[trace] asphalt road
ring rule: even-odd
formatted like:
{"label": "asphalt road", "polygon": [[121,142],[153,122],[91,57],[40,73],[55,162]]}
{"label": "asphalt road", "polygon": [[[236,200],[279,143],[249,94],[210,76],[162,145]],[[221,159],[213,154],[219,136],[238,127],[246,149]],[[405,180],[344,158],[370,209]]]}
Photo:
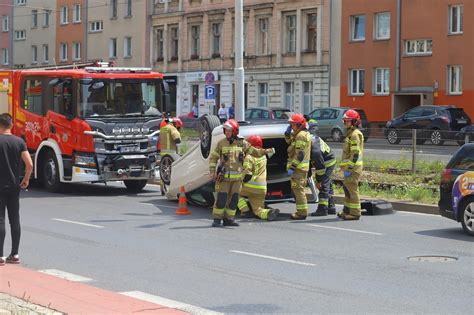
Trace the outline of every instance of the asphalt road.
{"label": "asphalt road", "polygon": [[[168,201],[158,193],[158,187],[148,185],[146,191],[137,195],[128,194],[122,185],[69,185],[64,194],[52,194],[34,188],[22,193],[21,207],[22,237],[20,252],[24,266],[36,270],[55,269],[93,279],[91,285],[118,292],[139,291],[223,313],[435,313],[471,313],[474,282],[474,238],[464,235],[459,224],[439,216],[397,212],[392,215],[364,217],[359,221],[343,222],[332,216],[295,222],[284,219],[274,222],[264,222],[256,220],[240,220],[241,226],[236,228],[211,228],[210,209],[190,207],[192,214],[187,216],[175,216],[176,203]],[[452,262],[431,262],[409,261],[409,257],[426,255],[455,257]],[[279,204],[282,213],[290,214],[294,204]],[[7,236],[6,253],[11,244]]]}

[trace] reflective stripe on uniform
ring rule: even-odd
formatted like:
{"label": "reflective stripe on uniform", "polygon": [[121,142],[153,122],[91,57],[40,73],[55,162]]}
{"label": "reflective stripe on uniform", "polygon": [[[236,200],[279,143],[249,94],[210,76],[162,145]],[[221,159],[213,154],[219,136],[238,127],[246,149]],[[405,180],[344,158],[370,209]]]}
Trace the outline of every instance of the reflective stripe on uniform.
{"label": "reflective stripe on uniform", "polygon": [[213,214],[222,215],[224,212],[224,208],[213,208]]}
{"label": "reflective stripe on uniform", "polygon": [[225,214],[226,212],[229,216],[234,217],[236,213],[236,210],[232,210],[227,208],[225,208]]}
{"label": "reflective stripe on uniform", "polygon": [[344,206],[345,206],[352,209],[360,209],[360,203],[356,203],[344,202]]}
{"label": "reflective stripe on uniform", "polygon": [[324,175],[326,173],[326,169],[320,169],[318,170],[317,168],[316,173],[316,175]]}
{"label": "reflective stripe on uniform", "polygon": [[238,152],[242,152],[242,148],[240,147],[235,146],[231,147],[227,147],[226,146],[222,147],[222,153]]}
{"label": "reflective stripe on uniform", "polygon": [[336,160],[335,159],[331,159],[333,160],[325,161],[324,165],[325,163],[326,168],[330,167],[336,164]]}
{"label": "reflective stripe on uniform", "polygon": [[329,204],[328,199],[322,199],[320,198],[318,202],[318,205],[328,206]]}
{"label": "reflective stripe on uniform", "polygon": [[306,204],[304,204],[300,205],[296,204],[296,209],[299,210],[306,210],[308,209],[308,205]]}
{"label": "reflective stripe on uniform", "polygon": [[262,190],[266,190],[267,189],[266,185],[267,187],[266,183],[261,183],[253,181],[249,181],[249,182],[243,184],[243,186],[250,188],[253,188]]}

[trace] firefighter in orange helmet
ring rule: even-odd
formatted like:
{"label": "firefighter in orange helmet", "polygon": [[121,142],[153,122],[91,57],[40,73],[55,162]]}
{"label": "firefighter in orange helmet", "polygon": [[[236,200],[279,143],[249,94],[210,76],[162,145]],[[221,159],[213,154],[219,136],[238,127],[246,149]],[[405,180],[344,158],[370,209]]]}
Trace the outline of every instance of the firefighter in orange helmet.
{"label": "firefighter in orange helmet", "polygon": [[258,157],[274,153],[274,149],[267,149],[255,148],[241,137],[238,136],[239,130],[239,125],[237,121],[233,119],[229,119],[223,125],[225,138],[220,140],[211,154],[209,160],[209,168],[210,174],[215,181],[216,200],[213,209],[213,227],[220,227],[223,220],[223,226],[238,226],[238,223],[234,220],[243,178],[243,163],[246,155],[249,154]]}
{"label": "firefighter in orange helmet", "polygon": [[[279,213],[279,209],[265,209],[264,205],[267,189],[267,170],[267,156],[270,158],[269,154],[257,158],[250,155],[246,155],[243,165],[245,173],[241,192],[238,204],[238,208],[241,212],[241,217],[250,217],[254,215],[264,220],[272,221],[276,219]],[[247,138],[247,141],[255,148],[261,149],[263,145],[262,137],[257,135],[253,135]],[[249,209],[249,203],[250,204],[251,211]]]}
{"label": "firefighter in orange helmet", "polygon": [[342,155],[341,167],[344,172],[343,188],[345,194],[345,198],[343,211],[338,213],[338,217],[339,217],[345,220],[358,220],[361,215],[361,207],[359,195],[359,188],[358,186],[363,167],[362,159],[364,139],[363,135],[358,128],[360,124],[360,116],[358,112],[352,109],[345,112],[342,119],[347,131],[344,141]]}
{"label": "firefighter in orange helmet", "polygon": [[306,219],[308,209],[307,200],[305,192],[310,162],[311,142],[311,136],[306,127],[306,120],[302,114],[293,114],[288,121],[290,124],[285,133],[285,139],[288,144],[288,158],[287,165],[288,175],[291,176],[291,185],[292,191],[295,197],[296,209],[296,213],[292,214],[292,219],[298,220],[302,220]]}

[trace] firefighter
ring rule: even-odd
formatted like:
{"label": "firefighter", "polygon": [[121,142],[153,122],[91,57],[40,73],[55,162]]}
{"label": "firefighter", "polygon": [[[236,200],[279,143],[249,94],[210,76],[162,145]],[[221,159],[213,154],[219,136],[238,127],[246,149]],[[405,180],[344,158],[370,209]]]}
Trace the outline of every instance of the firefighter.
{"label": "firefighter", "polygon": [[344,141],[342,156],[341,167],[344,172],[343,188],[345,194],[345,198],[343,211],[338,213],[338,217],[345,220],[358,220],[361,215],[361,206],[359,196],[359,189],[358,185],[363,166],[362,160],[364,139],[363,135],[358,128],[360,124],[360,115],[354,110],[351,109],[346,111],[342,119],[347,131]]}
{"label": "firefighter", "polygon": [[302,220],[306,219],[308,208],[305,190],[309,168],[310,153],[311,147],[311,136],[306,127],[306,120],[302,114],[293,114],[288,121],[290,124],[285,132],[285,139],[288,144],[288,158],[287,167],[288,175],[291,176],[291,185],[292,191],[295,197],[296,207],[296,213],[292,214],[292,219],[297,220]]}
{"label": "firefighter", "polygon": [[219,141],[210,156],[209,161],[209,166],[210,174],[215,181],[216,200],[213,209],[213,227],[220,227],[223,220],[223,226],[236,226],[240,225],[234,219],[237,206],[243,178],[243,164],[246,153],[258,157],[274,153],[274,149],[262,149],[254,148],[246,141],[242,138],[238,136],[239,130],[239,124],[235,119],[229,119],[223,125],[225,138]]}
{"label": "firefighter", "polygon": [[183,124],[180,118],[176,117],[174,118],[170,118],[166,119],[166,124],[160,128],[160,137],[159,135],[160,143],[160,156],[162,157],[169,154],[178,153],[177,149],[177,145],[181,143],[181,137],[179,132]]}
{"label": "firefighter", "polygon": [[[245,173],[241,192],[238,204],[238,208],[241,212],[241,217],[250,217],[254,215],[263,220],[272,221],[276,219],[279,213],[278,209],[264,209],[264,203],[267,190],[267,183],[266,181],[267,173],[266,169],[267,165],[267,157],[270,158],[271,154],[268,154],[257,158],[250,155],[246,155],[243,166]],[[262,137],[257,135],[253,135],[247,138],[247,140],[252,147],[260,149],[262,148]],[[249,211],[249,204],[250,202],[250,207],[252,211]]]}
{"label": "firefighter", "polygon": [[311,216],[326,216],[329,214],[336,214],[335,204],[333,194],[333,187],[331,177],[335,167],[336,161],[334,154],[326,142],[317,135],[313,135],[311,147],[311,165],[315,170],[316,185],[319,191],[318,200],[319,198],[317,211],[311,213]]}

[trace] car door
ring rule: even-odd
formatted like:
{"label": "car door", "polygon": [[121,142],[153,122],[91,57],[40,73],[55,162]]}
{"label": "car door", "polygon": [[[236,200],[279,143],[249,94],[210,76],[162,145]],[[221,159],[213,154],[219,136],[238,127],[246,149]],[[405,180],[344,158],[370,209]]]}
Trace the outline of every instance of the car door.
{"label": "car door", "polygon": [[309,114],[309,118],[312,119],[316,120],[316,121],[318,124],[318,132],[317,132],[320,137],[323,137],[321,131],[321,126],[320,128],[321,122],[320,120],[321,116],[321,110],[319,109],[315,109]]}
{"label": "car door", "polygon": [[333,113],[333,109],[321,109],[320,111],[319,126],[319,133],[317,133],[321,136],[319,137],[326,138],[331,136],[332,127],[331,118]]}
{"label": "car door", "polygon": [[399,125],[396,127],[401,130],[400,131],[401,136],[406,138],[407,137],[411,137],[411,130],[416,128],[418,121],[422,116],[423,110],[425,110],[421,107],[417,107],[415,108],[410,110],[403,115]]}

